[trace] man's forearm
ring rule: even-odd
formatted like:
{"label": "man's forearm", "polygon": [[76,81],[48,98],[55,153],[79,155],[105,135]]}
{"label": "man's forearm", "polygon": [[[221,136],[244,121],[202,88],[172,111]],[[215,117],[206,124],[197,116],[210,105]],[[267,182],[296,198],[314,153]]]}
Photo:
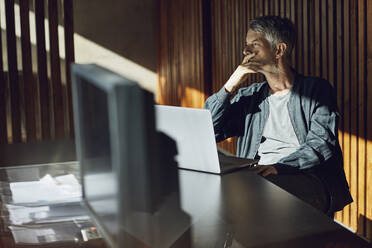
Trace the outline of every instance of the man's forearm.
{"label": "man's forearm", "polygon": [[252,53],[245,56],[242,62],[236,69],[225,84],[224,87],[225,88],[227,92],[231,93],[247,78],[248,74],[252,73],[256,73],[256,71],[251,68],[250,69],[250,65],[249,60],[255,56],[255,55],[256,54]]}
{"label": "man's forearm", "polygon": [[232,93],[247,77],[248,73],[247,71],[248,69],[240,65],[234,72],[230,77],[228,81],[225,83],[224,88],[225,88],[227,92]]}

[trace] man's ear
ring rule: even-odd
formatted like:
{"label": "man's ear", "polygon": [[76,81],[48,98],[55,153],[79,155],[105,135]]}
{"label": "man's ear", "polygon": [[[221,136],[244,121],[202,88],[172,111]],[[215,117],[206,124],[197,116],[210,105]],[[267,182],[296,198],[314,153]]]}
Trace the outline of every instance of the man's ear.
{"label": "man's ear", "polygon": [[275,58],[278,59],[284,56],[285,52],[287,48],[287,45],[284,43],[282,42],[277,45],[277,46]]}

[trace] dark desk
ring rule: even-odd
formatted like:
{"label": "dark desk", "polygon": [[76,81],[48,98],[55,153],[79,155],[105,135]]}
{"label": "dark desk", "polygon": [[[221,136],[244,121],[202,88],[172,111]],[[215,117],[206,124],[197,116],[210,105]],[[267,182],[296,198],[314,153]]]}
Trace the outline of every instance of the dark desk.
{"label": "dark desk", "polygon": [[[179,170],[180,195],[181,207],[191,218],[190,226],[186,228],[184,234],[176,241],[172,247],[233,247],[237,248],[244,247],[352,247],[369,247],[368,243],[300,200],[267,181],[263,178],[245,170],[236,172],[222,176],[183,170]],[[6,200],[8,192],[6,184],[10,182],[37,180],[47,174],[55,176],[72,173],[79,179],[79,169],[75,163],[62,163],[60,164],[9,168],[0,169],[0,178],[3,194],[2,198]],[[6,222],[1,221],[0,247],[15,247],[13,239]],[[92,242],[70,242],[59,244],[51,244],[46,247],[104,247],[103,240],[96,240]]]}
{"label": "dark desk", "polygon": [[180,179],[182,202],[183,209],[193,217],[192,233],[192,244],[198,244],[194,247],[222,247],[225,242],[233,245],[231,247],[313,247],[369,247],[368,243],[330,219],[322,213],[261,177],[246,170],[242,170],[222,177],[188,171],[180,171]]}

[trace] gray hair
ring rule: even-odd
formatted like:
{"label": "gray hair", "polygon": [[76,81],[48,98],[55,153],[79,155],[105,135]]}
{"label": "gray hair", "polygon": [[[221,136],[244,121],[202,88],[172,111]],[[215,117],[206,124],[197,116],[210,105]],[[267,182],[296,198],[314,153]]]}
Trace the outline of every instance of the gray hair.
{"label": "gray hair", "polygon": [[287,47],[284,56],[289,59],[291,55],[295,42],[295,31],[294,24],[287,18],[276,16],[263,16],[252,20],[249,25],[249,28],[256,32],[264,35],[274,49],[280,42],[286,43]]}

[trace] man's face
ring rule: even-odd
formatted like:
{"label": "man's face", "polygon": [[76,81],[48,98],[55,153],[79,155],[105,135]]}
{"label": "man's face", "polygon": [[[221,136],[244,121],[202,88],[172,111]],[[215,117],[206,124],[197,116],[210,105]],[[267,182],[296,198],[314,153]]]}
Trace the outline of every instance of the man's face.
{"label": "man's face", "polygon": [[257,33],[250,29],[249,29],[247,33],[246,40],[246,47],[244,48],[243,53],[246,57],[249,56],[255,56],[246,61],[242,64],[256,71],[260,71],[273,65],[276,63],[275,52],[268,41],[263,34]]}

